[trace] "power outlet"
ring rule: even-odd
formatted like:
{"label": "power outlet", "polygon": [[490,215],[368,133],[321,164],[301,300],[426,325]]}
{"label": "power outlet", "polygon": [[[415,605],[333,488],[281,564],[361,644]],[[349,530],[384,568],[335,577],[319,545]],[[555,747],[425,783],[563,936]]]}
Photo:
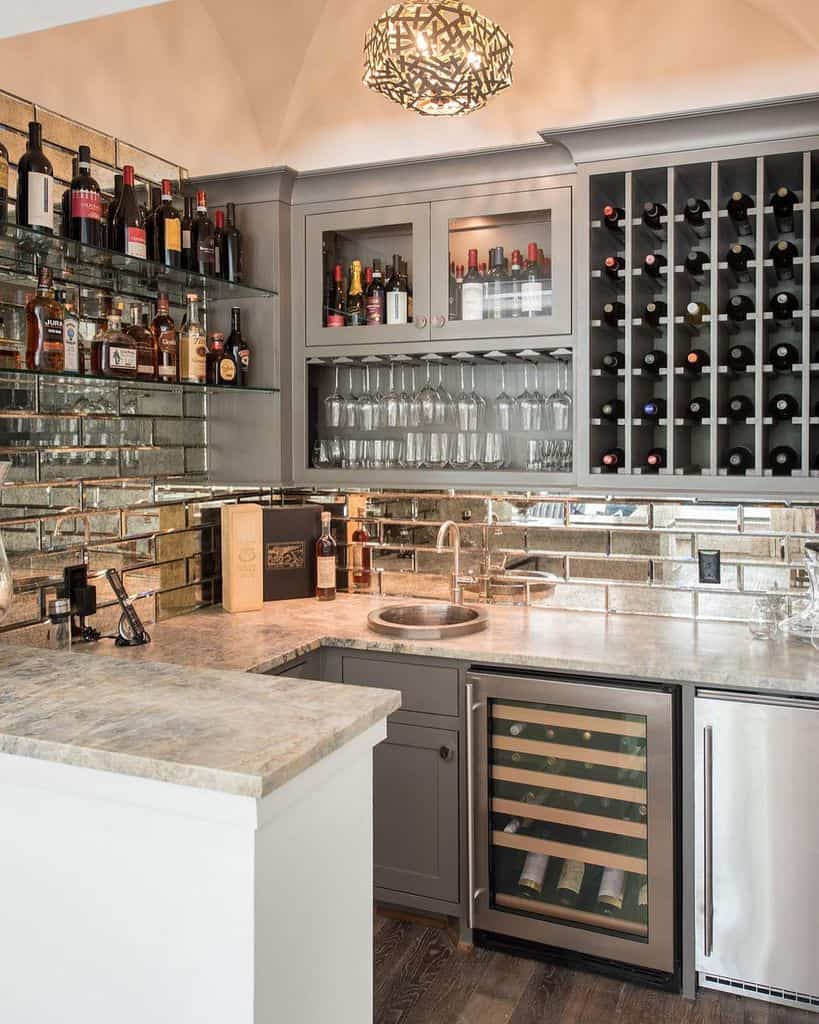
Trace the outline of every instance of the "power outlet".
{"label": "power outlet", "polygon": [[700,584],[719,584],[721,581],[721,562],[719,550],[700,550],[698,554],[699,560],[699,580]]}

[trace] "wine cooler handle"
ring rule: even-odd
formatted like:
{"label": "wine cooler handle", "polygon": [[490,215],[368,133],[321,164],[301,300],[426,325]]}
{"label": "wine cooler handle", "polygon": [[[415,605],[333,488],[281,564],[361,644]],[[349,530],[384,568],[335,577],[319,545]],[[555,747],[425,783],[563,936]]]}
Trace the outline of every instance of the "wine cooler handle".
{"label": "wine cooler handle", "polygon": [[428,322],[427,317],[423,316],[414,316],[413,321],[415,325],[417,330],[422,330],[426,328]]}
{"label": "wine cooler handle", "polygon": [[710,956],[713,949],[713,932],[714,914],[713,891],[713,730],[711,725],[704,727],[703,736],[703,803],[704,825],[703,873],[704,895],[704,935],[703,950],[705,956]]}
{"label": "wine cooler handle", "polygon": [[476,708],[474,701],[474,686],[470,681],[465,684],[466,700],[466,765],[467,809],[468,907],[468,928],[473,929],[475,891],[475,870],[474,855],[475,845],[474,790],[473,780],[474,770],[474,712]]}
{"label": "wine cooler handle", "polygon": [[447,322],[447,318],[441,315],[437,315],[433,317],[431,322],[433,327],[438,328],[443,328]]}

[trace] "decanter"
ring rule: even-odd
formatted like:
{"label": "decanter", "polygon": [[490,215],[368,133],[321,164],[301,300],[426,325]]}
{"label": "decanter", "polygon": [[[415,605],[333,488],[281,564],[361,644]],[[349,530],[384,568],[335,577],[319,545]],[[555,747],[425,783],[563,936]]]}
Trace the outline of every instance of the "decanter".
{"label": "decanter", "polygon": [[805,564],[810,586],[810,599],[806,607],[783,621],[780,625],[780,630],[787,634],[809,642],[819,637],[819,542],[806,542],[805,547]]}
{"label": "decanter", "polygon": [[[11,604],[13,589],[13,584],[11,570],[0,533],[0,621],[4,618],[8,612]],[[7,462],[0,462],[0,486],[1,488],[11,464]]]}

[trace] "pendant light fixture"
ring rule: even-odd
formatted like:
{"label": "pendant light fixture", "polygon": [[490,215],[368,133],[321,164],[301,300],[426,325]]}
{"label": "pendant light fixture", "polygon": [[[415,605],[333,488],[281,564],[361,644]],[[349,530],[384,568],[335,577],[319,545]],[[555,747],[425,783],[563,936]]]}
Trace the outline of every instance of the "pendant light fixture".
{"label": "pendant light fixture", "polygon": [[408,109],[424,115],[460,115],[481,109],[491,97],[511,85],[513,48],[510,38],[500,27],[473,8],[456,0],[426,3],[398,3],[387,9],[367,32],[364,48],[364,84]]}

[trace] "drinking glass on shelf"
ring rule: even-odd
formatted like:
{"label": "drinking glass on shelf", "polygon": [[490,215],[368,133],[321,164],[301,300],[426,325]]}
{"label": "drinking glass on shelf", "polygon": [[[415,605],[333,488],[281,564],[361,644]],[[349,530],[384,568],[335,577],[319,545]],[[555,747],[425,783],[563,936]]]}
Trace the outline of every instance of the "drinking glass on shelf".
{"label": "drinking glass on shelf", "polygon": [[388,439],[384,441],[384,462],[386,468],[400,468],[403,464],[403,442],[398,439]]}
{"label": "drinking glass on shelf", "polygon": [[540,471],[542,467],[543,447],[542,442],[538,439],[531,438],[526,440],[525,470],[530,471]]}
{"label": "drinking glass on shelf", "polygon": [[460,390],[455,400],[456,421],[459,430],[465,432],[474,432],[478,430],[479,407],[473,391],[467,391],[465,379],[465,367],[463,361],[460,365]]}
{"label": "drinking glass on shelf", "polygon": [[366,462],[367,467],[376,470],[386,468],[387,464],[386,453],[386,440],[382,438],[374,438],[367,441],[368,447]]}
{"label": "drinking glass on shelf", "polygon": [[375,396],[371,390],[370,366],[366,365],[364,369],[364,391],[359,397],[357,401],[356,419],[359,430],[366,432],[373,431],[377,424],[377,404]]}
{"label": "drinking glass on shelf", "polygon": [[328,442],[321,439],[316,439],[313,443],[311,453],[311,465],[315,468],[329,468],[331,465]]}
{"label": "drinking glass on shelf", "polygon": [[751,635],[754,639],[769,641],[775,639],[778,634],[778,621],[773,608],[767,597],[762,597],[754,603],[751,616],[748,622],[748,628]]}
{"label": "drinking glass on shelf", "polygon": [[423,433],[415,431],[408,431],[405,440],[404,465],[408,468],[417,468],[423,466],[426,460],[426,446],[427,436]]}
{"label": "drinking glass on shelf", "polygon": [[342,467],[344,459],[342,438],[333,437],[328,442],[330,465],[335,468]]}
{"label": "drinking glass on shelf", "polygon": [[494,405],[495,411],[495,424],[497,429],[509,434],[512,429],[513,414],[515,405],[514,399],[506,392],[505,368],[505,363],[500,363],[501,388],[500,393],[496,396]]}
{"label": "drinking glass on shelf", "polygon": [[475,463],[474,459],[475,445],[473,440],[476,435],[466,431],[459,431],[454,434],[451,453],[451,464],[453,468],[460,469],[468,469],[473,467]]}
{"label": "drinking glass on shelf", "polygon": [[516,402],[520,427],[522,431],[529,433],[540,431],[542,423],[542,407],[538,395],[529,390],[529,377],[530,365],[528,361],[524,361],[524,389],[517,397]]}
{"label": "drinking glass on shelf", "polygon": [[484,439],[484,447],[483,456],[481,460],[481,466],[486,469],[500,469],[504,465],[505,459],[505,437],[500,431],[490,431],[485,434]]}
{"label": "drinking glass on shelf", "polygon": [[449,462],[450,443],[451,437],[450,433],[439,431],[431,432],[428,438],[428,444],[425,465],[431,468],[445,468]]}
{"label": "drinking glass on shelf", "polygon": [[363,441],[356,438],[345,438],[343,441],[343,464],[344,468],[351,469],[363,468],[365,465],[365,450]]}
{"label": "drinking glass on shelf", "polygon": [[348,428],[355,429],[358,423],[358,410],[357,406],[358,398],[354,391],[353,370],[353,365],[348,365],[348,382],[347,393],[344,399],[344,406],[342,420],[343,424]]}
{"label": "drinking glass on shelf", "polygon": [[426,377],[424,385],[418,393],[418,398],[420,409],[420,420],[423,425],[434,425],[436,422],[436,416],[439,402],[439,398],[437,390],[432,384],[430,362],[426,361]]}
{"label": "drinking glass on shelf", "polygon": [[339,388],[339,377],[340,367],[336,364],[334,370],[335,379],[333,392],[324,398],[325,419],[328,426],[333,429],[338,429],[344,425],[345,399]]}

